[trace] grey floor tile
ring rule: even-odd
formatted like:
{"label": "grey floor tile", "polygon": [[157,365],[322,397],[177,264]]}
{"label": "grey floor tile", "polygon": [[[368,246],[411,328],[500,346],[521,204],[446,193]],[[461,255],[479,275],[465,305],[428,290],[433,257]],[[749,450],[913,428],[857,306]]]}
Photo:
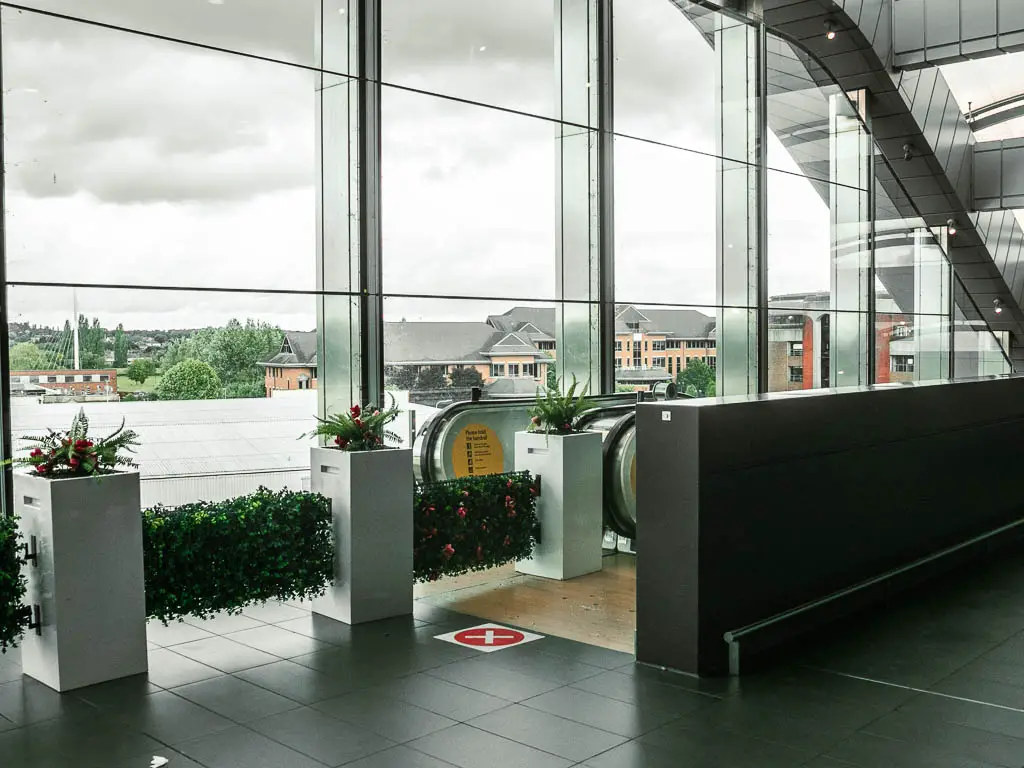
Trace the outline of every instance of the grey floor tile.
{"label": "grey floor tile", "polygon": [[464,724],[460,724],[411,742],[408,746],[463,768],[493,768],[498,765],[504,768],[567,768],[573,762]]}
{"label": "grey floor tile", "polygon": [[518,701],[538,695],[562,686],[559,682],[533,676],[487,664],[485,659],[471,659],[450,664],[429,671],[428,674],[450,682],[512,701]]}
{"label": "grey floor tile", "polygon": [[47,737],[49,733],[45,727],[39,725],[23,727],[0,734],[0,758],[5,768],[9,765],[18,768],[66,768],[69,764],[69,757],[60,751],[58,743]]}
{"label": "grey floor tile", "polygon": [[514,653],[515,649],[508,651],[500,651],[476,658],[479,664],[508,670],[564,685],[598,675],[608,671],[604,668],[584,663],[575,659],[535,652]]}
{"label": "grey floor tile", "polygon": [[73,696],[63,696],[44,685],[28,677],[23,678],[0,685],[0,715],[18,725],[29,725],[60,717],[69,719],[81,716],[92,716],[96,711],[95,707]]}
{"label": "grey floor tile", "polygon": [[156,620],[147,621],[147,640],[156,646],[167,647],[212,637],[213,633],[183,621],[173,621],[166,625]]}
{"label": "grey floor tile", "polygon": [[228,676],[196,683],[174,689],[175,693],[220,715],[238,723],[246,723],[295,708],[299,706],[296,702],[248,682]]}
{"label": "grey floor tile", "polygon": [[513,705],[472,720],[469,725],[570,760],[574,762],[580,762],[624,743],[627,738],[537,710],[518,705]]}
{"label": "grey floor tile", "polygon": [[322,642],[333,645],[341,645],[349,643],[352,638],[352,626],[311,613],[305,616],[290,620],[279,622],[275,622],[275,626],[316,639]]}
{"label": "grey floor tile", "polygon": [[684,718],[643,735],[637,740],[643,743],[669,749],[679,756],[681,764],[693,764],[726,765],[732,768],[789,768],[802,765],[815,756],[817,750],[808,750],[753,738],[738,733],[704,728],[698,724],[689,722]]}
{"label": "grey floor tile", "polygon": [[117,716],[132,728],[166,743],[173,743],[202,737],[235,726],[234,722],[206,708],[173,693],[165,691],[153,694],[140,705],[119,711]]}
{"label": "grey floor tile", "polygon": [[278,657],[223,637],[213,637],[174,646],[174,652],[198,662],[227,673],[237,672],[246,669],[271,663],[278,660]]}
{"label": "grey floor tile", "polygon": [[881,765],[890,768],[995,768],[995,765],[937,749],[931,745],[922,743],[913,744],[859,732],[827,752],[826,756],[851,763],[864,768],[876,768]]}
{"label": "grey floor tile", "polygon": [[544,653],[611,670],[635,662],[635,658],[632,654],[628,654],[592,645],[585,644],[557,637],[548,636],[543,640],[532,643],[524,647],[536,652]]}
{"label": "grey floor tile", "polygon": [[629,738],[634,738],[678,718],[678,714],[651,707],[640,708],[630,704],[572,687],[563,687],[521,702],[525,706],[565,718]]}
{"label": "grey floor tile", "polygon": [[630,741],[590,759],[583,764],[582,768],[685,768],[705,768],[705,764],[695,763],[683,763],[677,754],[670,749],[653,745],[640,743],[636,741]]}
{"label": "grey floor tile", "polygon": [[105,768],[111,764],[148,751],[152,753],[164,744],[136,730],[113,718],[96,717],[76,721],[52,720],[33,728],[35,738],[53,746],[66,756],[69,764],[86,768]]}
{"label": "grey floor tile", "polygon": [[331,766],[339,766],[394,746],[392,742],[373,732],[338,720],[311,708],[301,708],[276,715],[251,723],[249,727],[295,750]]}
{"label": "grey floor tile", "polygon": [[621,701],[642,708],[651,707],[664,712],[682,715],[713,704],[717,699],[679,687],[642,679],[612,671],[571,684],[573,688],[584,690]]}
{"label": "grey floor tile", "polygon": [[82,700],[91,705],[100,709],[109,709],[121,711],[143,706],[150,695],[162,690],[150,681],[146,673],[78,689],[68,694]]}
{"label": "grey floor tile", "polygon": [[[201,739],[174,745],[175,749],[196,761],[206,768],[323,768],[324,764],[256,732],[240,726]],[[179,768],[172,763],[167,768]]]}
{"label": "grey floor tile", "polygon": [[307,654],[332,646],[305,635],[292,632],[278,626],[267,625],[225,635],[226,638],[280,658],[289,658]]}
{"label": "grey floor tile", "polygon": [[440,760],[424,753],[399,745],[346,765],[345,768],[452,768],[452,764]]}
{"label": "grey floor tile", "polygon": [[199,681],[222,676],[224,672],[180,655],[169,649],[159,649],[148,654],[149,668],[147,676],[150,681],[160,687],[166,689],[188,684]]}
{"label": "grey floor tile", "polygon": [[263,604],[249,606],[243,609],[243,615],[269,624],[274,624],[279,622],[303,618],[311,613],[309,609],[277,601],[272,601]]}
{"label": "grey floor tile", "polygon": [[398,743],[406,742],[454,725],[455,721],[430,711],[379,693],[362,691],[318,703],[313,707],[331,716],[368,729]]}
{"label": "grey floor tile", "polygon": [[185,618],[185,622],[217,635],[249,629],[265,623],[241,614],[230,614],[226,612],[221,612],[209,619],[202,619],[191,617]]}
{"label": "grey floor tile", "polygon": [[457,721],[464,721],[509,705],[509,701],[437,678],[426,674],[417,674],[389,682],[373,690],[399,699]]}
{"label": "grey floor tile", "polygon": [[366,688],[346,675],[329,675],[287,660],[283,660],[274,663],[241,671],[234,676],[303,704],[311,704],[336,697],[352,691]]}
{"label": "grey floor tile", "polygon": [[177,750],[162,746],[156,750],[148,751],[115,762],[103,768],[149,768],[153,757],[158,756],[166,758],[170,761],[168,768],[206,768]]}

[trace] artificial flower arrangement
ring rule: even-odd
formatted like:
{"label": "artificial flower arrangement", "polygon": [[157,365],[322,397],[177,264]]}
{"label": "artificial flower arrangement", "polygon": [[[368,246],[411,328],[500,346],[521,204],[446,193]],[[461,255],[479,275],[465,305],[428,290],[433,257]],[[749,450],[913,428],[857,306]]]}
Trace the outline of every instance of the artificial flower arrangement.
{"label": "artificial flower arrangement", "polygon": [[591,407],[591,402],[586,398],[588,387],[584,386],[577,395],[578,383],[574,375],[571,385],[563,395],[560,388],[561,379],[554,387],[545,387],[543,392],[538,392],[537,403],[530,411],[531,421],[529,431],[551,434],[566,435],[581,431],[578,426],[578,422],[583,413]]}
{"label": "artificial flower arrangement", "polygon": [[89,422],[82,408],[74,418],[69,429],[60,431],[49,429],[46,436],[27,436],[20,438],[34,444],[28,455],[14,460],[15,465],[30,467],[37,476],[57,478],[78,477],[109,474],[120,468],[137,468],[137,463],[123,452],[134,453],[134,448],[139,445],[137,432],[125,428],[124,420],[119,428],[106,437],[94,440],[89,437]]}
{"label": "artificial flower arrangement", "polygon": [[392,402],[391,406],[383,410],[373,405],[354,405],[346,412],[338,414],[329,414],[324,418],[318,418],[319,424],[313,432],[303,435],[303,439],[314,436],[324,438],[331,446],[344,451],[368,451],[389,448],[388,442],[393,443],[400,441],[400,436],[387,429],[387,425],[393,422],[399,417],[400,409]]}

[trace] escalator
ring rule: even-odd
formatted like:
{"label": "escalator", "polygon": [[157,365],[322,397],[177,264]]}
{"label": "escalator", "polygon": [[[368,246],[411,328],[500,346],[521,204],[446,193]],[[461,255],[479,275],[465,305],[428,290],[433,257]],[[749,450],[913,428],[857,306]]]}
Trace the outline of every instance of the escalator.
{"label": "escalator", "polygon": [[[529,408],[535,404],[535,398],[514,398],[456,402],[442,409],[418,430],[414,445],[414,464],[418,478],[425,482],[443,481],[474,475],[493,474],[513,471],[515,466],[514,444],[516,432],[525,431],[530,423]],[[591,397],[592,407],[580,418],[581,428],[600,432],[603,438],[604,526],[624,539],[633,540],[636,534],[635,448],[635,406],[639,399],[672,399],[677,396],[673,385],[661,385],[653,392],[623,393]]]}

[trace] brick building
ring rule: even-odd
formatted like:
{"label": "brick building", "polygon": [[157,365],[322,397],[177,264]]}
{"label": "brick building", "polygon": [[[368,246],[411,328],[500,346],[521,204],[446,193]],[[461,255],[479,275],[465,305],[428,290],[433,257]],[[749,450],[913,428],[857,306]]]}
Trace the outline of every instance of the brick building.
{"label": "brick building", "polygon": [[74,370],[46,370],[12,371],[10,376],[12,395],[49,395],[86,396],[118,396],[116,368],[106,369]]}

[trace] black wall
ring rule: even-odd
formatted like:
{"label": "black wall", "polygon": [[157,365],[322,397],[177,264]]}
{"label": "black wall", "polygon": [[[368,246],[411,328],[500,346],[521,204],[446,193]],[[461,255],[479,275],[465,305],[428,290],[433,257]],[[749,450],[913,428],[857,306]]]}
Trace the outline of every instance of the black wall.
{"label": "black wall", "polygon": [[834,592],[1024,516],[1021,458],[1024,430],[1024,377],[943,384],[871,388],[771,396],[642,404],[637,409],[637,660],[703,675],[727,672],[727,647],[721,635]]}

